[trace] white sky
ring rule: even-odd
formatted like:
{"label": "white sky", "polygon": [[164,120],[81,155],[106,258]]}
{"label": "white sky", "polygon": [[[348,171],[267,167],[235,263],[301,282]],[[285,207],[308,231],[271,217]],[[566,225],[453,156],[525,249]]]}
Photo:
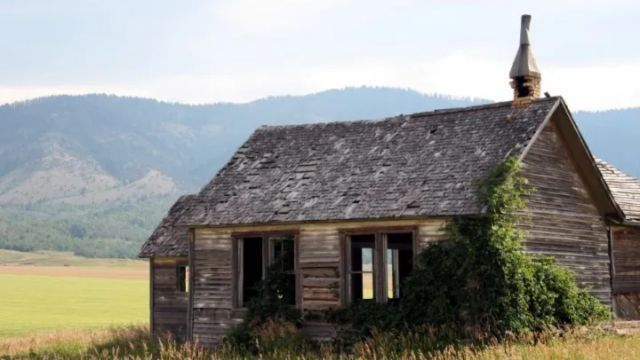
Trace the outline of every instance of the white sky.
{"label": "white sky", "polygon": [[208,103],[222,101],[243,102],[270,95],[303,94],[334,88],[365,85],[410,88],[423,92],[503,100],[511,98],[508,71],[518,46],[520,14],[533,14],[531,33],[534,53],[543,76],[543,91],[564,96],[573,110],[590,110],[640,106],[640,24],[640,2],[619,0],[603,1],[484,1],[460,0],[438,1],[399,0],[243,0],[221,1],[187,0],[181,1],[139,0],[0,0],[0,103],[56,94],[108,93],[146,97],[189,103]]}

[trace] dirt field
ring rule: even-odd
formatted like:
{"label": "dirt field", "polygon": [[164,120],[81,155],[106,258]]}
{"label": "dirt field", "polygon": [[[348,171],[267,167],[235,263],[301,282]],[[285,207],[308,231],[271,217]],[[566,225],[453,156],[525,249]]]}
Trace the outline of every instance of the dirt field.
{"label": "dirt field", "polygon": [[72,267],[50,266],[0,266],[0,274],[25,275],[36,275],[56,277],[71,277],[94,278],[117,279],[148,280],[149,272],[146,267],[126,269],[117,269],[105,267]]}

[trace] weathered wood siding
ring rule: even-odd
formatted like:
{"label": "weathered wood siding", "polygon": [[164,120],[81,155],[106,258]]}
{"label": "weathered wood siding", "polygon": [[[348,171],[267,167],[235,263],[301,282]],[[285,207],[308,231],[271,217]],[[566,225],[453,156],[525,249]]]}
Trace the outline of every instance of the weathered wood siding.
{"label": "weathered wood siding", "polygon": [[[229,328],[241,321],[243,310],[233,308],[234,290],[233,233],[294,232],[298,234],[298,259],[300,286],[299,307],[306,310],[318,310],[339,307],[342,303],[341,287],[343,282],[342,273],[342,255],[341,232],[356,229],[369,229],[399,227],[415,228],[417,249],[422,249],[430,243],[443,240],[444,236],[441,230],[446,220],[440,219],[429,219],[425,220],[381,221],[359,221],[334,223],[302,224],[196,229],[192,250],[193,282],[192,336],[195,340],[205,345],[212,345],[220,342]],[[332,326],[321,322],[310,322],[304,326],[305,332],[322,339],[327,337],[335,331]]]}
{"label": "weathered wood siding", "polygon": [[590,288],[592,293],[605,303],[611,303],[611,293],[607,229],[604,221],[598,212],[593,201],[568,152],[563,140],[551,122],[542,131],[523,160],[523,173],[535,191],[528,197],[528,209],[530,221],[524,221],[521,227],[527,231],[525,247],[530,253],[555,257],[560,264],[569,268],[575,272],[577,281],[583,286]]}
{"label": "weathered wood siding", "polygon": [[151,314],[154,334],[159,335],[167,332],[179,340],[185,339],[187,334],[188,293],[178,291],[177,286],[177,266],[183,266],[187,265],[187,258],[154,258],[151,260],[152,272],[152,295]]}
{"label": "weathered wood siding", "polygon": [[232,316],[232,276],[233,272],[232,263],[232,238],[228,232],[218,232],[206,229],[195,230],[195,238],[192,251],[193,280],[192,299],[192,336],[194,340],[205,345],[212,345],[219,342],[228,328],[239,321]]}
{"label": "weathered wood siding", "polygon": [[614,293],[619,293],[640,292],[640,227],[614,227],[613,232],[612,241],[614,270],[613,285],[613,289]]}
{"label": "weathered wood siding", "polygon": [[312,310],[334,308],[340,306],[341,271],[340,267],[341,255],[340,233],[336,227],[303,227],[299,234],[299,263],[302,279],[302,308]]}
{"label": "weathered wood siding", "polygon": [[626,319],[640,320],[640,227],[621,227],[614,227],[612,233],[612,249],[614,269],[613,278],[613,287],[616,315],[621,318]]}
{"label": "weathered wood siding", "polygon": [[442,219],[431,219],[420,222],[418,226],[418,230],[416,236],[416,245],[418,251],[422,250],[431,244],[442,241],[447,239],[447,235],[444,231],[444,227],[446,224],[446,220]]}

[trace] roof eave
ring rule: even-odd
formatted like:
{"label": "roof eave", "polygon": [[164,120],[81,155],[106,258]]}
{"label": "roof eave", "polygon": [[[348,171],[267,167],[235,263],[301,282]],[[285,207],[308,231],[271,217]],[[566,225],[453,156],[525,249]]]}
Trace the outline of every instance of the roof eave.
{"label": "roof eave", "polygon": [[604,216],[610,217],[615,216],[619,219],[624,219],[624,213],[615,200],[610,189],[598,167],[594,157],[590,149],[582,135],[566,103],[562,97],[559,97],[559,104],[560,104],[564,114],[569,121],[568,122],[572,131],[576,136],[580,146],[584,149],[584,153],[587,157],[590,169],[598,183],[599,187],[603,191],[603,196],[601,200],[603,200],[605,206],[602,212]]}

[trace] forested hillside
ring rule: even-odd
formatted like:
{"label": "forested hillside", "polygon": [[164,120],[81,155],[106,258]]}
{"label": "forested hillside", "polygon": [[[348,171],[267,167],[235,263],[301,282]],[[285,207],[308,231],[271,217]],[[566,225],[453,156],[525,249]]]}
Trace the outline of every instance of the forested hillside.
{"label": "forested hillside", "polygon": [[[255,128],[261,125],[318,122],[335,120],[374,119],[398,114],[483,103],[487,100],[461,99],[423,94],[410,90],[366,87],[332,90],[305,96],[272,97],[244,104],[218,104],[193,106],[160,102],[154,100],[101,95],[57,96],[0,106],[0,248],[23,250],[70,250],[82,255],[132,257],[174,200],[182,193],[195,192],[208,181]],[[640,138],[640,108],[593,113],[577,112],[575,116],[593,152],[636,177],[640,175],[640,161],[636,160],[640,149],[636,139]]]}

